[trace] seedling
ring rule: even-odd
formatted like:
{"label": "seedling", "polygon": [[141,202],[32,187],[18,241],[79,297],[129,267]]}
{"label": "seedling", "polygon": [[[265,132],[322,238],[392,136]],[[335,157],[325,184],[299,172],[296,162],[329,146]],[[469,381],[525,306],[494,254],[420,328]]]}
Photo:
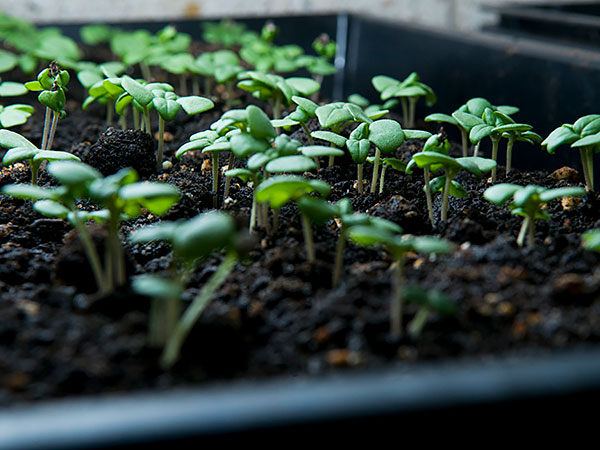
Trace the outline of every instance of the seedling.
{"label": "seedling", "polygon": [[366,98],[359,94],[354,93],[348,96],[347,102],[354,104],[363,108],[366,114],[374,120],[384,116],[384,115],[388,113],[390,109],[394,108],[400,103],[395,99],[391,99],[387,101],[383,104],[371,104]]}
{"label": "seedling", "polygon": [[[312,47],[317,54],[317,56],[309,55],[303,55],[297,58],[297,63],[307,69],[312,75],[314,80],[321,85],[325,76],[336,74],[336,67],[330,61],[334,59],[337,51],[337,45],[325,32],[316,38],[312,43]],[[316,102],[318,93],[315,93],[315,98],[313,98]]]}
{"label": "seedling", "polygon": [[203,39],[207,42],[224,46],[229,48],[240,45],[252,40],[258,39],[258,35],[253,31],[246,31],[246,25],[229,20],[224,20],[216,23],[209,22],[203,23]]}
{"label": "seedling", "polygon": [[484,193],[484,198],[489,201],[499,206],[508,202],[512,214],[521,215],[524,219],[517,240],[518,247],[522,247],[526,236],[529,247],[533,247],[535,243],[535,219],[541,219],[546,220],[550,219],[550,215],[544,210],[542,206],[554,199],[565,197],[579,197],[585,195],[585,189],[578,187],[569,187],[549,189],[534,185],[522,186],[507,183],[503,183],[488,188]]}
{"label": "seedling", "polygon": [[[418,167],[423,169],[427,168],[430,170],[425,175],[426,179],[426,183],[425,187],[428,197],[432,194],[430,193],[442,190],[441,220],[447,223],[448,211],[448,204],[449,194],[458,197],[466,197],[468,194],[461,185],[454,181],[454,177],[462,170],[466,170],[474,175],[478,178],[482,177],[482,173],[490,171],[496,166],[496,162],[489,159],[478,157],[469,157],[453,158],[445,154],[434,151],[424,151],[413,155],[413,159]],[[435,172],[441,168],[445,169],[445,175],[436,178],[428,182],[429,172]],[[429,215],[433,226],[431,201],[429,198],[428,202]],[[430,190],[427,193],[428,185]]]}
{"label": "seedling", "polygon": [[586,185],[589,191],[594,192],[594,164],[593,160],[594,154],[600,151],[600,115],[592,114],[580,118],[573,124],[564,124],[556,129],[542,142],[542,146],[546,147],[548,153],[554,154],[557,147],[569,143],[571,147],[579,150]]}
{"label": "seedling", "polygon": [[273,119],[281,119],[281,107],[291,105],[293,96],[307,97],[319,90],[320,85],[310,78],[298,77],[283,78],[281,76],[254,71],[246,72],[244,76],[248,78],[243,80],[238,83],[238,87],[251,93],[256,97],[264,101],[271,101],[273,106]]}
{"label": "seedling", "polygon": [[[518,124],[511,118],[508,115],[487,106],[483,113],[483,117],[479,118],[474,115],[468,113],[460,112],[455,113],[456,118],[463,123],[475,124],[470,128],[469,137],[472,143],[477,144],[486,137],[489,137],[492,142],[492,160],[497,162],[497,155],[499,143],[502,137],[507,137],[508,141],[507,150],[507,173],[510,169],[512,156],[512,150],[514,143],[517,139],[529,142],[540,141],[541,137],[535,133],[529,131],[533,126],[526,124]],[[496,167],[492,171],[492,182],[496,182]]]}
{"label": "seedling", "polygon": [[[115,75],[123,68],[120,62],[114,65],[103,67],[99,67],[95,70],[86,70],[78,73],[78,78],[83,85],[88,88],[88,96],[84,101],[82,105],[82,110],[87,110],[88,106],[95,101],[106,105],[106,123],[108,127],[112,124],[116,103],[125,91],[121,84],[121,79]],[[127,129],[126,118],[127,110],[120,107],[119,112],[120,119],[119,120],[122,129]],[[101,75],[96,71],[101,71]]]}
{"label": "seedling", "polygon": [[[401,159],[395,158],[381,158],[380,161],[381,170],[381,174],[379,180],[379,194],[382,194],[384,189],[385,175],[388,168],[391,168],[397,171],[402,172],[406,172],[407,163]],[[375,157],[369,156],[366,161],[372,164],[375,162]]]}
{"label": "seedling", "polygon": [[0,105],[0,128],[8,128],[26,123],[30,116],[34,113],[34,109],[32,106],[24,104],[15,104],[4,106]]}
{"label": "seedling", "polygon": [[[149,323],[149,344],[154,347],[165,347],[161,359],[161,365],[168,370],[179,358],[180,350],[187,336],[214,295],[215,291],[223,284],[238,259],[238,244],[240,239],[233,220],[229,215],[217,212],[204,213],[186,222],[164,222],[140,229],[132,234],[129,239],[131,243],[136,244],[157,241],[167,241],[173,249],[173,256],[168,276],[142,275],[135,278],[132,286],[137,292],[153,298]],[[224,259],[183,314],[181,315],[182,306],[180,297],[185,287],[188,276],[196,269],[200,261],[204,260],[214,253],[226,248],[227,253]]]}
{"label": "seedling", "polygon": [[[318,130],[314,131],[310,134],[312,138],[319,139],[330,143],[333,149],[344,148],[346,145],[347,138],[338,134],[328,131]],[[331,155],[329,158],[328,166],[331,167],[334,165],[334,160],[335,156]]]}
{"label": "seedling", "polygon": [[106,25],[100,24],[93,24],[84,26],[80,30],[80,35],[81,39],[85,44],[90,45],[97,45],[110,42],[111,37],[116,30]]}
{"label": "seedling", "polygon": [[339,134],[347,127],[351,124],[356,122],[363,123],[371,123],[373,120],[364,112],[362,108],[352,103],[338,102],[333,102],[328,104],[319,106],[315,112],[320,124],[323,129],[329,129],[332,133]]}
{"label": "seedling", "polygon": [[[298,202],[302,198],[310,193],[315,192],[323,197],[327,197],[331,190],[328,184],[319,180],[308,180],[299,176],[289,175],[278,175],[262,182],[255,190],[255,196],[258,203],[268,202],[273,209],[277,210],[290,201]],[[308,261],[313,264],[316,259],[311,226],[310,217],[302,212],[302,224]]]}
{"label": "seedling", "polygon": [[456,305],[442,292],[435,290],[426,290],[420,287],[414,286],[406,286],[403,295],[406,301],[412,303],[419,305],[419,309],[407,327],[408,334],[414,339],[419,337],[431,313],[437,313],[443,316],[452,316],[456,314],[457,310]]}
{"label": "seedling", "polygon": [[50,66],[39,73],[36,81],[32,81],[25,83],[25,87],[31,91],[41,91],[38,97],[39,102],[46,107],[45,112],[45,117],[41,148],[43,150],[48,150],[52,148],[54,138],[59,118],[65,117],[66,113],[63,109],[66,103],[66,86],[71,78],[66,70],[61,70],[57,63],[53,61]]}
{"label": "seedling", "polygon": [[398,231],[390,230],[389,222],[382,227],[382,222],[377,221],[367,225],[359,225],[351,227],[349,231],[349,236],[352,241],[363,246],[384,246],[394,258],[393,269],[393,294],[390,311],[390,326],[392,335],[397,338],[401,336],[403,332],[402,320],[403,312],[403,286],[405,285],[404,264],[405,255],[409,252],[442,254],[453,252],[453,245],[446,240],[425,236],[416,237],[410,236],[401,236]]}
{"label": "seedling", "polygon": [[403,112],[403,123],[406,128],[413,128],[415,125],[415,115],[416,105],[420,97],[425,97],[427,106],[433,106],[437,100],[434,91],[427,85],[419,81],[419,77],[417,73],[413,71],[403,82],[387,76],[380,75],[372,78],[372,84],[379,93],[382,101],[386,101],[393,98],[400,98]]}
{"label": "seedling", "polygon": [[286,117],[282,119],[272,121],[273,126],[288,129],[292,126],[299,125],[301,126],[306,134],[310,145],[314,145],[314,142],[310,132],[306,124],[311,118],[316,117],[316,112],[318,105],[312,101],[304,97],[292,96],[291,101],[297,105],[296,109]]}
{"label": "seedling", "polygon": [[149,105],[151,104],[157,111],[159,118],[159,129],[158,133],[159,139],[157,157],[157,169],[162,169],[165,121],[170,121],[174,119],[179,111],[182,109],[189,115],[197,114],[208,110],[214,107],[214,103],[210,100],[206,98],[194,96],[188,96],[180,97],[173,92],[173,87],[165,83],[150,83],[145,86],[130,77],[125,76],[121,80],[121,84],[125,92],[117,99],[116,107],[121,110],[129,103],[135,100],[137,104],[134,106],[140,106],[143,112],[146,131],[151,134],[151,128],[149,116]]}
{"label": "seedling", "polygon": [[[37,185],[38,181],[39,168],[44,161],[73,160],[79,161],[80,159],[71,153],[59,151],[41,150],[28,140],[19,134],[8,130],[0,130],[0,146],[10,149],[5,154],[2,161],[3,166],[7,166],[15,162],[28,160],[32,174],[31,184]],[[2,117],[2,112],[0,112],[0,120]]]}

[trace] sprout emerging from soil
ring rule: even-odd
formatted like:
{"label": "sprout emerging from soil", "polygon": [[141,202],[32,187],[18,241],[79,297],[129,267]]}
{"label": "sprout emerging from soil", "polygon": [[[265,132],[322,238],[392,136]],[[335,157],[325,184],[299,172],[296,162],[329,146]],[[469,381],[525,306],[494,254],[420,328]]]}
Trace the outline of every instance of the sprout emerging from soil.
{"label": "sprout emerging from soil", "polygon": [[62,70],[54,60],[49,66],[38,74],[36,81],[32,81],[25,83],[25,87],[31,91],[41,91],[38,97],[38,101],[46,107],[45,112],[45,118],[42,139],[41,150],[51,150],[59,118],[65,117],[66,113],[63,109],[66,103],[66,86],[71,78],[66,70]]}
{"label": "sprout emerging from soil", "polygon": [[541,207],[545,204],[554,199],[565,197],[579,197],[585,195],[585,189],[578,187],[569,187],[549,189],[534,185],[522,186],[507,183],[503,183],[488,188],[484,193],[484,198],[489,201],[499,206],[508,202],[512,214],[521,215],[524,219],[517,240],[518,247],[522,247],[527,235],[527,243],[529,247],[533,247],[535,243],[535,220],[538,219],[548,220],[551,216]]}
{"label": "sprout emerging from soil", "polygon": [[[149,342],[151,346],[164,349],[161,359],[162,368],[168,369],[178,360],[181,348],[187,336],[214,295],[215,291],[221,286],[235,265],[238,259],[241,237],[236,229],[234,221],[229,215],[218,212],[209,212],[186,221],[176,222],[163,222],[143,228],[130,235],[129,240],[132,244],[147,243],[153,241],[167,241],[173,249],[173,256],[167,277],[155,275],[142,275],[135,278],[132,285],[136,292],[153,298],[149,321]],[[181,295],[184,291],[188,276],[198,267],[200,261],[205,261],[210,255],[224,249],[226,250],[226,255],[217,269],[205,284],[199,293],[182,315]]]}
{"label": "sprout emerging from soil", "polygon": [[320,89],[320,85],[310,78],[296,77],[284,78],[278,75],[271,74],[255,71],[250,71],[245,73],[246,78],[238,83],[238,87],[252,93],[252,95],[264,101],[271,102],[273,109],[273,119],[281,119],[281,106],[291,106],[293,96],[306,97],[316,92]]}
{"label": "sprout emerging from soil", "polygon": [[414,339],[419,337],[431,313],[437,313],[443,316],[452,316],[456,314],[457,309],[455,304],[442,292],[435,290],[426,290],[420,287],[414,286],[407,286],[404,290],[403,296],[407,302],[419,305],[419,309],[407,327],[408,334]]}
{"label": "sprout emerging from soil", "polygon": [[314,142],[310,132],[306,124],[311,118],[316,117],[316,112],[318,105],[312,101],[306,98],[297,96],[293,96],[292,101],[297,105],[296,110],[291,113],[283,119],[275,120],[272,121],[273,126],[278,128],[282,127],[288,130],[291,126],[300,125],[306,134],[310,145],[314,145]]}
{"label": "sprout emerging from soil", "polygon": [[384,246],[394,258],[393,269],[393,294],[390,311],[390,326],[392,335],[397,338],[401,336],[403,332],[402,320],[403,312],[403,288],[405,284],[404,271],[404,262],[405,256],[408,252],[441,254],[453,252],[452,244],[442,239],[425,236],[417,237],[400,235],[400,230],[390,229],[389,222],[376,221],[368,225],[359,225],[351,227],[349,231],[349,238],[358,245],[367,246]]}
{"label": "sprout emerging from soil", "polygon": [[[450,195],[457,197],[465,197],[468,195],[466,191],[459,183],[454,181],[455,176],[462,170],[466,170],[479,178],[486,172],[493,170],[496,166],[496,162],[489,159],[478,157],[466,157],[454,158],[444,153],[448,151],[449,146],[448,143],[439,143],[440,135],[434,135],[428,141],[422,152],[413,155],[414,164],[425,170],[425,189],[427,197],[427,202],[430,221],[433,225],[432,199],[431,198],[432,192],[442,191],[441,220],[446,223],[448,216],[448,200]],[[441,169],[442,167],[446,174],[429,181],[430,173],[434,173]]]}
{"label": "sprout emerging from soil", "polygon": [[402,81],[383,75],[376,76],[372,78],[372,83],[375,88],[380,94],[381,101],[385,101],[396,98],[400,98],[403,112],[403,125],[407,128],[414,128],[415,124],[415,115],[416,105],[420,97],[425,97],[427,106],[432,106],[437,100],[434,91],[427,85],[419,81],[418,73],[414,72]]}
{"label": "sprout emerging from soil", "polygon": [[45,161],[71,160],[80,161],[78,157],[70,153],[61,151],[43,150],[39,149],[31,142],[19,134],[8,130],[0,130],[0,146],[10,149],[5,154],[2,161],[3,166],[7,166],[15,162],[27,160],[29,163],[32,175],[31,183],[35,186],[38,182],[38,175],[41,164]]}
{"label": "sprout emerging from soil", "polygon": [[[105,294],[124,284],[126,280],[124,256],[119,235],[120,222],[125,218],[132,219],[140,215],[143,208],[158,216],[165,214],[179,198],[179,192],[175,187],[164,183],[137,182],[137,173],[132,169],[124,169],[113,175],[104,178],[97,170],[81,162],[69,161],[55,161],[48,164],[48,172],[60,183],[60,187],[47,189],[29,185],[7,185],[2,188],[3,193],[16,197],[34,200],[34,209],[44,216],[67,219],[76,229],[80,237],[94,276],[100,294]],[[84,223],[90,219],[106,223],[108,232],[105,245],[106,251],[104,266]],[[79,199],[89,199],[103,206],[101,211],[88,211],[80,210],[75,202]]]}
{"label": "sprout emerging from soil", "polygon": [[[315,192],[323,197],[327,197],[331,190],[330,186],[325,182],[318,180],[309,180],[299,176],[287,175],[278,175],[262,182],[255,191],[255,196],[258,203],[268,202],[275,211],[291,201],[298,202],[303,198],[309,194]],[[310,215],[306,213],[307,207],[303,212],[301,208],[302,224],[308,261],[313,264],[316,259],[311,226],[311,217],[314,219],[317,215]]]}
{"label": "sprout emerging from soil", "polygon": [[554,154],[557,147],[566,144],[570,144],[571,148],[579,149],[585,181],[587,188],[594,193],[594,164],[593,160],[594,154],[600,151],[600,115],[592,114],[580,118],[573,124],[564,124],[556,129],[542,142],[542,146],[546,147],[548,153]]}

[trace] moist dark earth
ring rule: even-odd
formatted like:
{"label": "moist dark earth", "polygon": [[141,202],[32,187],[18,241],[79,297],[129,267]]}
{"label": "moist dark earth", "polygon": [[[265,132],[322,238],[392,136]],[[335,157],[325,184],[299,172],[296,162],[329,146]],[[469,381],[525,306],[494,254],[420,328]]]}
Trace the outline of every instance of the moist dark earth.
{"label": "moist dark earth", "polygon": [[[482,193],[492,183],[485,177],[479,180],[467,173],[458,176],[470,197],[450,200],[448,224],[438,222],[440,198],[435,199],[436,226],[429,226],[421,172],[409,175],[388,169],[383,194],[356,194],[355,167],[349,157],[336,158],[336,166],[305,174],[328,182],[332,187],[331,202],[348,196],[356,209],[400,224],[407,234],[443,236],[458,245],[455,254],[433,257],[410,254],[406,261],[407,284],[444,291],[457,307],[457,314],[448,318],[432,314],[420,337],[393,339],[389,332],[390,256],[383,250],[346,245],[342,283],[332,289],[331,277],[338,227],[334,221],[314,229],[317,263],[307,264],[298,211],[292,205],[281,208],[279,232],[272,236],[258,229],[252,249],[236,266],[189,336],[178,364],[168,372],[159,369],[159,352],[146,345],[147,317],[150,301],[125,288],[106,298],[96,298],[92,275],[75,234],[65,221],[43,217],[33,210],[31,202],[0,196],[0,404],[11,404],[67,396],[196,385],[217,380],[304,374],[321,375],[332,371],[372,369],[394,365],[408,369],[424,361],[489,357],[493,355],[537,354],[567,347],[594,345],[600,340],[600,256],[581,247],[581,232],[600,226],[600,199],[591,194],[582,200],[552,202],[547,208],[553,219],[537,222],[536,247],[519,249],[515,243],[522,219],[482,199]],[[82,113],[76,91],[67,107],[68,116],[59,124],[54,148],[73,152],[106,175],[134,162],[142,178],[175,184],[182,192],[181,200],[163,219],[172,220],[189,218],[212,209],[210,159],[199,153],[186,155],[179,162],[173,152],[194,133],[206,129],[224,111],[217,91],[216,108],[198,117],[180,116],[167,126],[166,157],[174,166],[158,175],[154,167],[155,140],[140,132],[107,129],[100,106]],[[127,245],[126,238],[131,232],[158,219],[147,214],[122,225],[122,237],[127,253],[129,275],[166,270],[171,256],[167,244]],[[498,181],[554,187],[583,184],[576,170],[523,173],[516,170],[506,177],[501,166]],[[218,198],[220,206],[247,225],[252,196],[252,188],[237,180],[233,180],[229,199]],[[222,260],[217,254],[201,264],[190,279],[183,300],[191,301]],[[14,164],[0,172],[0,184],[29,182],[30,172],[26,164]],[[28,124],[16,129],[35,143],[41,139],[42,110]],[[407,160],[422,147],[420,141],[406,141],[394,155]],[[416,305],[405,306],[404,324],[415,315]],[[42,169],[40,185],[50,185],[54,182]],[[303,130],[291,132],[293,137],[307,143]],[[91,232],[101,244],[103,231],[99,226]],[[256,101],[241,95],[239,107]],[[365,180],[370,180],[370,167],[365,167]],[[221,164],[226,166],[228,155],[221,155]]]}

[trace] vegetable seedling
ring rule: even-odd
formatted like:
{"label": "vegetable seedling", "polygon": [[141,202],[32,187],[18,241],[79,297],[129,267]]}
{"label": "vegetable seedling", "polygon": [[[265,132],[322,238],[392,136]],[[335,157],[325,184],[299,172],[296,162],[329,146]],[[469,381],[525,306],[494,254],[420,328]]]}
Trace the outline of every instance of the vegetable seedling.
{"label": "vegetable seedling", "polygon": [[[81,161],[78,157],[70,153],[61,151],[42,150],[37,148],[34,144],[19,134],[8,130],[0,130],[0,146],[4,147],[8,149],[3,158],[2,163],[5,167],[16,162],[27,160],[29,163],[32,175],[31,184],[37,185],[38,181],[39,168],[44,161],[72,160]],[[0,111],[0,119],[2,117]]]}
{"label": "vegetable seedling", "polygon": [[66,86],[71,78],[66,70],[62,70],[54,60],[50,66],[39,73],[36,81],[32,81],[25,83],[25,87],[31,91],[41,91],[38,97],[38,101],[46,107],[45,112],[45,118],[42,139],[41,150],[51,150],[59,118],[65,117],[66,113],[63,109],[66,103]]}
{"label": "vegetable seedling", "polygon": [[[298,202],[303,197],[310,193],[314,192],[323,197],[327,197],[331,189],[327,183],[319,180],[309,180],[299,176],[289,175],[278,175],[262,182],[255,190],[255,196],[258,203],[268,202],[273,209],[277,210],[290,201]],[[313,264],[316,259],[311,226],[310,218],[306,213],[301,213],[304,237],[308,261]]]}
{"label": "vegetable seedling", "polygon": [[452,316],[456,314],[457,310],[456,305],[442,292],[435,290],[426,290],[420,287],[414,286],[406,286],[404,290],[403,296],[407,302],[419,305],[419,309],[413,318],[408,324],[407,329],[409,336],[414,339],[419,337],[431,313],[437,313],[443,316]]}
{"label": "vegetable seedling", "polygon": [[445,240],[427,236],[421,236],[417,237],[400,235],[398,231],[390,230],[389,223],[382,226],[382,222],[377,221],[367,225],[359,225],[351,227],[349,231],[349,237],[356,244],[369,247],[374,246],[384,246],[394,258],[393,269],[393,294],[390,311],[390,325],[392,336],[399,338],[403,332],[402,320],[403,312],[403,286],[405,285],[404,264],[405,255],[409,252],[442,254],[453,252],[453,245]]}
{"label": "vegetable seedling", "polygon": [[310,78],[296,77],[284,78],[278,75],[264,73],[256,71],[248,71],[243,75],[248,79],[244,79],[238,83],[238,87],[252,93],[252,95],[264,101],[268,101],[272,102],[273,108],[273,119],[281,119],[281,106],[288,106],[293,102],[292,97],[296,96],[301,97],[307,97],[314,93],[320,89],[320,85]]}
{"label": "vegetable seedling", "polygon": [[518,247],[522,247],[527,235],[527,242],[529,247],[533,247],[535,243],[535,220],[538,219],[548,220],[551,216],[541,207],[545,204],[552,200],[564,197],[579,197],[585,195],[585,189],[578,187],[569,187],[550,189],[534,185],[522,186],[506,183],[502,183],[486,189],[484,193],[484,198],[489,201],[499,206],[508,202],[512,214],[523,216],[524,218],[517,240]]}
{"label": "vegetable seedling", "polygon": [[306,124],[311,118],[316,117],[316,112],[318,105],[312,101],[304,97],[292,96],[291,101],[297,105],[296,109],[286,117],[282,119],[272,121],[273,126],[278,128],[281,127],[288,129],[292,126],[299,125],[302,127],[306,135],[310,145],[314,145],[314,142],[310,132]]}
{"label": "vegetable seedling", "polygon": [[[466,170],[474,175],[478,178],[482,177],[482,173],[490,171],[496,166],[496,162],[489,159],[478,157],[466,157],[456,158],[434,151],[424,151],[413,155],[413,159],[419,168],[429,168],[429,172],[434,172],[444,167],[445,175],[436,178],[426,183],[426,191],[428,185],[430,189],[429,195],[433,192],[442,190],[441,220],[447,223],[448,213],[448,204],[449,194],[458,197],[466,197],[468,194],[461,185],[454,181],[454,177],[462,170]],[[433,216],[430,208],[430,221]],[[429,200],[428,209],[431,204]],[[426,173],[426,180],[428,176]]]}
{"label": "vegetable seedling", "polygon": [[420,97],[425,97],[427,106],[433,106],[437,100],[434,91],[427,85],[419,81],[418,73],[414,72],[402,81],[383,75],[376,76],[372,78],[372,83],[374,87],[379,93],[382,101],[386,101],[393,98],[400,98],[403,112],[403,123],[406,128],[413,128],[415,125],[415,115],[416,105]]}
{"label": "vegetable seedling", "polygon": [[[322,130],[312,131],[311,136],[312,138],[319,139],[330,143],[332,149],[340,149],[345,147],[346,145],[347,138],[338,134],[328,131]],[[328,166],[332,167],[334,164],[335,155],[331,155],[329,158]]]}
{"label": "vegetable seedling", "polygon": [[594,154],[600,151],[600,115],[593,114],[581,117],[573,124],[564,124],[556,129],[543,141],[541,145],[546,147],[548,153],[554,154],[556,149],[560,146],[566,144],[570,144],[571,148],[579,150],[586,185],[589,191],[594,192]]}
{"label": "vegetable seedling", "polygon": [[[134,278],[133,287],[136,292],[153,298],[149,324],[149,342],[152,347],[165,347],[160,361],[163,368],[168,369],[178,360],[181,348],[189,333],[213,297],[215,292],[224,282],[238,259],[238,245],[240,238],[233,220],[229,215],[218,212],[203,213],[190,220],[179,222],[164,222],[143,228],[131,234],[128,240],[134,244],[146,243],[154,241],[167,241],[173,249],[173,257],[168,276],[144,275]],[[227,253],[221,263],[183,314],[180,297],[184,289],[188,277],[197,267],[200,261],[206,260],[210,255],[225,248]]]}

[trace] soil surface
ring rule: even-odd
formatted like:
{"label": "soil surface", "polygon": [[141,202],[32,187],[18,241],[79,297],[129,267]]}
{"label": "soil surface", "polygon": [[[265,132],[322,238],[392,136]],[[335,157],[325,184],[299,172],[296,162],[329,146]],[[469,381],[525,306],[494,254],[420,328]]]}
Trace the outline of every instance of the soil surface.
{"label": "soil surface", "polygon": [[[445,237],[458,245],[455,253],[434,258],[410,253],[406,261],[407,284],[444,291],[457,307],[457,314],[448,318],[432,314],[418,339],[390,337],[391,257],[383,250],[362,248],[349,243],[344,253],[344,273],[340,286],[332,289],[331,274],[339,228],[334,221],[313,229],[318,262],[307,264],[299,215],[294,205],[281,208],[279,232],[272,236],[258,229],[254,247],[238,264],[213,299],[186,342],[180,362],[170,372],[159,369],[159,351],[147,347],[147,318],[150,300],[133,294],[128,287],[106,298],[96,298],[93,279],[76,235],[65,221],[43,217],[33,210],[31,202],[0,196],[0,404],[69,396],[190,385],[231,378],[258,378],[281,374],[323,374],[333,370],[368,369],[392,365],[408,368],[426,360],[543,352],[571,346],[597,344],[600,339],[600,256],[581,248],[580,233],[600,225],[600,199],[592,195],[581,201],[554,201],[547,207],[552,219],[537,222],[536,247],[519,249],[516,244],[521,218],[482,199],[482,194],[492,181],[462,173],[457,178],[470,194],[468,198],[450,200],[448,224],[439,222],[440,197],[435,198],[436,225],[432,228],[428,220],[421,172],[409,175],[388,169],[383,194],[356,194],[355,167],[349,157],[339,157],[334,168],[325,167],[304,176],[326,180],[332,187],[331,202],[348,196],[356,209],[400,224],[406,233]],[[107,175],[126,165],[135,164],[143,179],[171,182],[182,191],[182,200],[163,218],[167,220],[191,218],[212,208],[210,158],[200,153],[186,154],[180,162],[172,155],[193,133],[207,129],[224,110],[217,90],[216,109],[195,117],[180,116],[166,127],[165,158],[173,163],[172,168],[157,175],[152,157],[157,143],[142,133],[107,130],[102,108],[94,104],[86,114],[79,110],[81,98],[74,93],[56,134],[55,149],[71,151]],[[125,239],[132,231],[160,219],[147,214],[122,224],[122,238],[127,250],[129,275],[166,270],[172,254],[166,244],[128,245]],[[577,171],[523,173],[515,170],[507,177],[500,166],[499,181],[555,187],[583,184]],[[253,189],[236,179],[231,184],[230,199],[219,198],[219,205],[243,223],[248,223]],[[222,260],[218,254],[201,264],[190,279],[183,301],[191,301]],[[14,164],[0,172],[0,184],[29,182],[30,172],[26,164]],[[40,141],[43,113],[39,109],[28,125],[16,129],[34,142]],[[407,140],[394,155],[408,161],[423,143]],[[414,316],[417,306],[408,304],[403,312],[405,325]],[[39,184],[51,185],[54,181],[42,170]],[[304,132],[299,128],[291,136],[306,143]],[[103,230],[97,226],[91,233],[102,243]],[[241,105],[257,101],[241,96]],[[370,167],[365,167],[365,180],[370,180]],[[221,164],[226,166],[228,155],[221,154]]]}

